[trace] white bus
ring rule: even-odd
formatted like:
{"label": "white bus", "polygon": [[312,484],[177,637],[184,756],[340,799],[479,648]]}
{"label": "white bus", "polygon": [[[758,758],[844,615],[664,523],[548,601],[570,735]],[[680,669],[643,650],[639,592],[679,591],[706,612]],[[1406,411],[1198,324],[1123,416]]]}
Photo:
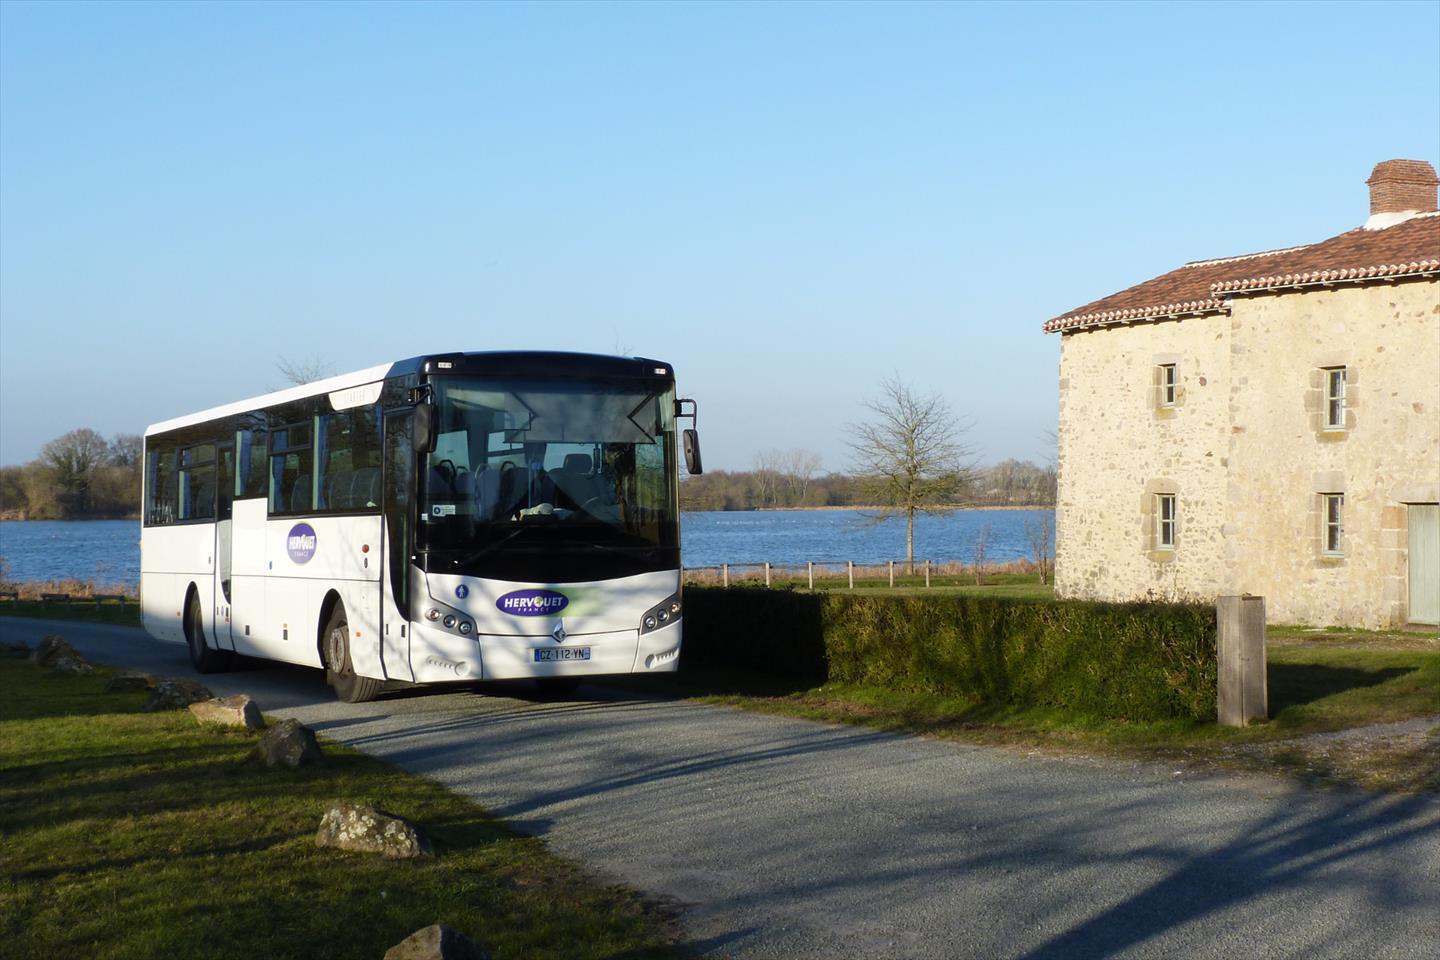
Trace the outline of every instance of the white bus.
{"label": "white bus", "polygon": [[[582,677],[675,670],[682,640],[676,420],[695,417],[694,401],[676,399],[671,365],[654,360],[565,353],[509,352],[431,355],[376,367],[156,424],[145,431],[141,581],[143,625],[154,638],[188,644],[192,664],[202,673],[226,669],[237,654],[323,668],[341,700],[372,700],[390,680],[417,684],[528,678],[565,690]],[[681,432],[687,470],[700,472],[697,433]]]}

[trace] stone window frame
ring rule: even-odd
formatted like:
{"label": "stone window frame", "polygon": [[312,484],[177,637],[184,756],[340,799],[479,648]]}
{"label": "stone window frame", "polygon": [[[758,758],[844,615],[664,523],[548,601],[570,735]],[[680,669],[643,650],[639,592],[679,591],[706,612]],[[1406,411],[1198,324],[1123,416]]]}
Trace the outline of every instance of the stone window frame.
{"label": "stone window frame", "polygon": [[[1180,408],[1184,406],[1185,392],[1181,377],[1181,357],[1177,354],[1156,354],[1152,357],[1151,380],[1151,388],[1149,394],[1149,406],[1153,417],[1158,420],[1170,419],[1176,417]],[[1168,371],[1170,378],[1167,382],[1166,376]]]}
{"label": "stone window frame", "polygon": [[[1141,502],[1141,517],[1142,551],[1149,560],[1161,564],[1173,562],[1179,551],[1183,534],[1182,505],[1178,484],[1171,479],[1157,478],[1146,482]],[[1172,506],[1172,515],[1169,522],[1172,543],[1162,546],[1161,539],[1165,522],[1162,516],[1164,499],[1168,498]]]}
{"label": "stone window frame", "polygon": [[[1359,372],[1349,356],[1337,352],[1314,357],[1305,404],[1312,430],[1320,442],[1333,442],[1342,441],[1355,430],[1357,422],[1358,395],[1355,388],[1359,382]],[[1340,375],[1340,391],[1338,395],[1332,395],[1332,384],[1337,371]],[[1334,405],[1338,401],[1338,418],[1330,416]]]}

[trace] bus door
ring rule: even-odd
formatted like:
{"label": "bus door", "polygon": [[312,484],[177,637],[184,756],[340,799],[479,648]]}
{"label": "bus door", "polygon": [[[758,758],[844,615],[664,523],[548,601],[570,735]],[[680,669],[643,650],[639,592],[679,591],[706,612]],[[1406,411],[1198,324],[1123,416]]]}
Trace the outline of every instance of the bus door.
{"label": "bus door", "polygon": [[215,551],[217,575],[213,579],[214,636],[218,648],[234,650],[234,643],[231,630],[232,616],[232,560],[233,542],[232,519],[235,488],[235,450],[233,442],[217,446],[217,473],[216,536]]}
{"label": "bus door", "polygon": [[383,568],[381,576],[381,618],[382,654],[387,676],[414,681],[409,655],[410,613],[410,569],[414,546],[413,517],[416,455],[412,445],[413,411],[408,409],[388,411],[384,417],[383,496]]}
{"label": "bus door", "polygon": [[230,550],[224,554],[227,570],[229,591],[220,595],[229,597],[230,629],[229,638],[236,652],[261,656],[270,655],[260,643],[266,616],[265,587],[268,570],[265,557],[268,476],[267,437],[264,415],[242,415],[236,434],[235,453],[235,500],[227,510],[230,520]]}

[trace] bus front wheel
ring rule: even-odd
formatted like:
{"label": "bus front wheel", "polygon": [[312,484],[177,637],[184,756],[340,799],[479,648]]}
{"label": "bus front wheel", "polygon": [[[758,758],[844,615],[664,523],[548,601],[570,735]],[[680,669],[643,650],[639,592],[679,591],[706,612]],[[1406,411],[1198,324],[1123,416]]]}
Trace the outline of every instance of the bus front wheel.
{"label": "bus front wheel", "polygon": [[360,703],[376,699],[383,687],[383,681],[359,676],[354,671],[349,651],[349,629],[343,604],[337,601],[324,631],[324,655],[327,681],[335,690],[339,700],[349,703]]}

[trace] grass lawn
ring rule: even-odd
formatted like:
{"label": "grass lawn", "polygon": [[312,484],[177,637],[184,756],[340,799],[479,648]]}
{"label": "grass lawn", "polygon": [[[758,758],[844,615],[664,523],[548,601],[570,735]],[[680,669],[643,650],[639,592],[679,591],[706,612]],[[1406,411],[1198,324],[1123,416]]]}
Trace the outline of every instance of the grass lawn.
{"label": "grass lawn", "polygon": [[1440,791],[1440,735],[1372,731],[1364,735],[1331,738],[1329,733],[1440,715],[1440,639],[1436,635],[1276,627],[1268,631],[1269,722],[1242,729],[1185,721],[1130,723],[1048,709],[979,703],[966,699],[839,684],[805,688],[763,676],[684,663],[676,676],[647,678],[646,689],[678,697],[829,722],[853,723],[880,729],[1067,755],[1095,755],[1180,764],[1190,769],[1233,768],[1267,771],[1314,782],[1406,791]]}
{"label": "grass lawn", "polygon": [[[678,957],[665,916],[633,891],[599,882],[574,865],[548,854],[540,840],[515,835],[480,808],[431,782],[337,745],[326,743],[327,764],[298,770],[265,768],[247,757],[259,734],[200,727],[187,712],[140,713],[143,694],[105,694],[104,676],[62,677],[10,656],[0,659],[0,950],[7,958],[376,958],[422,925],[443,921],[491,947],[495,957]],[[434,841],[438,856],[422,861],[387,862],[373,856],[318,848],[312,839],[324,808],[336,798],[369,802],[417,823]]]}

